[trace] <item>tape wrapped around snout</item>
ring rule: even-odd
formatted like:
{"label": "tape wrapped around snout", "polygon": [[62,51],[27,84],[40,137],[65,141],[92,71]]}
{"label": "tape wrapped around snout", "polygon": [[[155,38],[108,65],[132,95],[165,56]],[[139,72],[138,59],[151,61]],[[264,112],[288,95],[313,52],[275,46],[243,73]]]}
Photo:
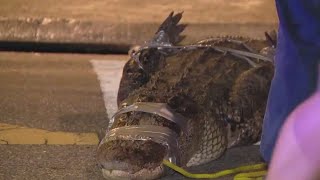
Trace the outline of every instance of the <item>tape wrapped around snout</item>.
{"label": "tape wrapped around snout", "polygon": [[150,113],[155,114],[164,118],[172,122],[176,123],[183,133],[187,133],[187,121],[185,117],[177,113],[166,104],[164,103],[138,102],[131,105],[126,106],[118,110],[113,116],[110,121],[106,135],[102,141],[101,141],[99,146],[109,141],[118,140],[144,140],[142,141],[150,140],[159,144],[163,145],[168,148],[168,153],[166,159],[175,164],[179,164],[180,157],[178,149],[178,141],[179,135],[178,133],[166,127],[151,125],[141,125],[125,126],[111,129],[116,117],[121,114],[134,111]]}
{"label": "tape wrapped around snout", "polygon": [[160,103],[142,102],[137,102],[133,104],[122,108],[117,111],[113,116],[110,121],[108,129],[109,128],[110,129],[116,117],[121,114],[134,111],[143,112],[154,114],[155,114],[177,124],[181,130],[182,132],[186,132],[187,128],[187,124],[186,118],[181,115],[181,114],[174,112],[174,110],[169,107],[166,103]]}
{"label": "tape wrapped around snout", "polygon": [[177,133],[170,129],[165,127],[150,125],[139,125],[137,126],[125,126],[117,128],[112,129],[109,131],[107,133],[103,140],[101,141],[99,146],[110,141],[119,140],[140,140],[145,141],[149,140],[165,146],[167,148],[168,152],[167,157],[164,158],[167,159],[171,162],[179,165],[180,157],[178,149],[178,137]]}

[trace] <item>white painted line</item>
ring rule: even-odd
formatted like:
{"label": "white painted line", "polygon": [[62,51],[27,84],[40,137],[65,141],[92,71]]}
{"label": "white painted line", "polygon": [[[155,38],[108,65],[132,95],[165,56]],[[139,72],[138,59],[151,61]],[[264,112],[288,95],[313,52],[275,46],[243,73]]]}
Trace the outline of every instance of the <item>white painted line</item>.
{"label": "white painted line", "polygon": [[[93,60],[95,59],[89,61],[93,64],[93,68],[97,75],[100,82],[100,86],[102,91],[106,110],[110,121],[114,113],[118,110],[117,103],[117,95],[121,78],[124,65],[127,61],[119,60]],[[109,122],[110,125],[114,122]]]}

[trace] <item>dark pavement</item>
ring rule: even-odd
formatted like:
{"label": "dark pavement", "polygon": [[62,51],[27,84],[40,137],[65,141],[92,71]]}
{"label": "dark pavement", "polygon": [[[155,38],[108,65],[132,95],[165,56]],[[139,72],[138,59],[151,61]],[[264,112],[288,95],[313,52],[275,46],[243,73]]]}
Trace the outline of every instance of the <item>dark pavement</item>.
{"label": "dark pavement", "polygon": [[0,180],[19,180],[26,179],[30,180],[43,179],[50,179],[63,180],[61,179],[71,180],[75,179],[92,180],[103,179],[102,174],[96,163],[94,155],[97,146],[85,146],[87,145],[80,146],[66,145],[62,146],[58,145],[0,145]]}
{"label": "dark pavement", "polygon": [[[37,145],[0,145],[0,179],[6,180],[10,179],[15,180],[29,179],[27,180],[42,179],[64,179],[103,180],[102,174],[96,162],[95,157],[96,146],[83,146]],[[204,173],[216,172],[222,170],[233,168],[243,165],[251,164],[260,162],[257,148],[255,145],[250,147],[244,147],[230,150],[225,156],[216,161],[210,163],[190,170],[191,172]],[[161,180],[180,180],[187,179],[177,173],[176,174],[161,178]],[[225,180],[232,179],[232,175],[224,178],[218,178],[221,180]]]}

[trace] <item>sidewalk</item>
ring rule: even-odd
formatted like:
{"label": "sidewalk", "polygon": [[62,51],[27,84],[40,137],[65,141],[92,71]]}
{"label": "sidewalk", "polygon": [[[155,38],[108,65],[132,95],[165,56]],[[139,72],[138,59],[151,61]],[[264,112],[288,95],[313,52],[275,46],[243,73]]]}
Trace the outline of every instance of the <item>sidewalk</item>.
{"label": "sidewalk", "polygon": [[144,0],[135,1],[129,0],[96,0],[92,1],[78,0],[60,0],[58,4],[55,0],[40,1],[42,0],[31,0],[27,3],[22,0],[0,0],[0,41],[17,41],[67,43],[88,43],[112,45],[130,45],[140,43],[150,38],[163,20],[172,11],[184,11],[184,16],[181,22],[189,24],[185,32],[187,36],[186,41],[195,41],[209,36],[224,35],[237,35],[248,36],[256,38],[262,38],[264,31],[277,28],[277,19],[274,1],[266,0],[233,0],[227,1],[219,0],[187,1],[179,0],[175,1],[165,0],[152,1]]}

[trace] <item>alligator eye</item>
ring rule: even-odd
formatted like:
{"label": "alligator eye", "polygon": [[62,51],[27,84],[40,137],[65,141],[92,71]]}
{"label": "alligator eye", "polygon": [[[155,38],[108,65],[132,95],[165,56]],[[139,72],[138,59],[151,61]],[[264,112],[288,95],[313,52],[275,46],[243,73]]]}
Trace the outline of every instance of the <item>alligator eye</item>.
{"label": "alligator eye", "polygon": [[129,55],[131,56],[139,51],[140,47],[141,46],[136,46],[138,45],[131,47],[128,52]]}

